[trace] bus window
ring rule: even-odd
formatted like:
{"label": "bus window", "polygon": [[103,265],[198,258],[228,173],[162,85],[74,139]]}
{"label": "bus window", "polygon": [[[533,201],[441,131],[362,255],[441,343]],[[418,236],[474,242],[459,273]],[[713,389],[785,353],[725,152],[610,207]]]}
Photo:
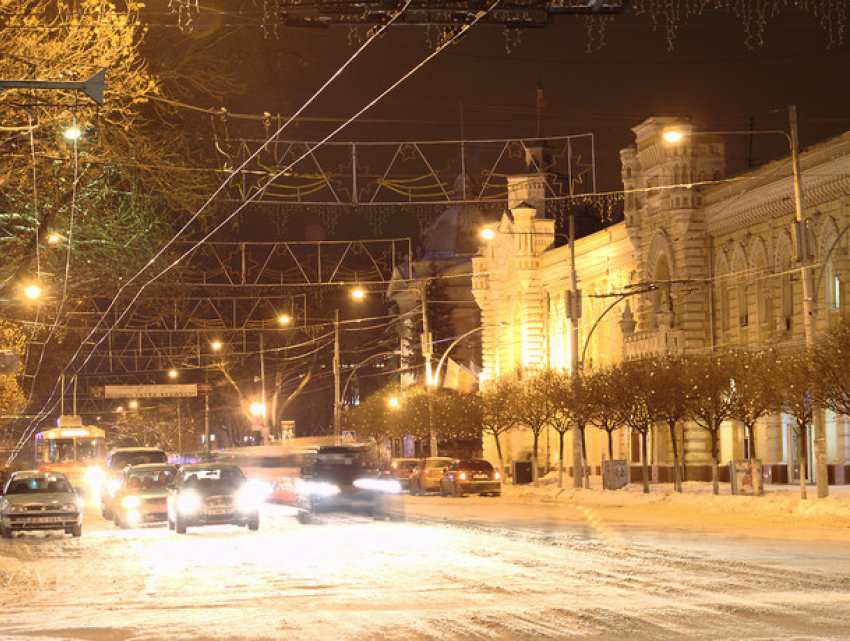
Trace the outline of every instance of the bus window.
{"label": "bus window", "polygon": [[99,459],[104,457],[104,445],[102,440],[93,438],[77,438],[77,455],[79,459]]}
{"label": "bus window", "polygon": [[61,463],[75,460],[74,447],[74,439],[50,439],[47,444],[47,450],[45,458],[45,462],[50,463]]}

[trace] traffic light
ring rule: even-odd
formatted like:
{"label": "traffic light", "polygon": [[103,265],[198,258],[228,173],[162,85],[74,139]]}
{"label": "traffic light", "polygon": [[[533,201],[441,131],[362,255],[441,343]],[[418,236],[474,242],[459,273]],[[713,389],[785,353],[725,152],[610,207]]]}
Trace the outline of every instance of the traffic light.
{"label": "traffic light", "polygon": [[20,361],[19,356],[16,352],[9,350],[0,350],[0,374],[12,374],[17,373],[20,369]]}

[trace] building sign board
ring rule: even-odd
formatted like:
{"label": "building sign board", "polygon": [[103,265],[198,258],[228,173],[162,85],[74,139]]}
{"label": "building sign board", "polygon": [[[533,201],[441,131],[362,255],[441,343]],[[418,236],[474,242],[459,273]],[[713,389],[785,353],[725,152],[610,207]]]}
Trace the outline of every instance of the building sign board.
{"label": "building sign board", "polygon": [[116,399],[131,398],[178,397],[193,397],[210,393],[199,384],[163,384],[161,385],[118,385],[90,386],[89,390],[90,396],[98,398]]}

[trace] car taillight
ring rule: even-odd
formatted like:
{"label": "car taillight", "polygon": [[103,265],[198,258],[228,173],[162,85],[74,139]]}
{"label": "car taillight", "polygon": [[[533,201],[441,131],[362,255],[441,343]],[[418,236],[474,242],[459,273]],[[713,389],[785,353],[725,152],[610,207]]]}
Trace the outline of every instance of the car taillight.
{"label": "car taillight", "polygon": [[459,475],[458,474],[460,480],[466,480],[466,473],[464,472],[460,472]]}
{"label": "car taillight", "polygon": [[398,469],[398,465],[397,462],[393,462],[392,465],[393,469]]}
{"label": "car taillight", "polygon": [[501,476],[499,472],[498,471],[494,471],[493,478],[495,480],[499,480]]}

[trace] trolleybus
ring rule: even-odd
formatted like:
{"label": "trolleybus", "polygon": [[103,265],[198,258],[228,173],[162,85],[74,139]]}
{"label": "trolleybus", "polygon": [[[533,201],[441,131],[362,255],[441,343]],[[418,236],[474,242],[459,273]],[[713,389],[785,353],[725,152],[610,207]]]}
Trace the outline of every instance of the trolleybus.
{"label": "trolleybus", "polygon": [[63,416],[59,418],[58,427],[41,430],[35,437],[35,467],[40,471],[56,471],[64,473],[77,491],[85,492],[89,487],[98,487],[102,478],[104,465],[107,453],[104,430],[97,427],[84,425],[79,416]]}

